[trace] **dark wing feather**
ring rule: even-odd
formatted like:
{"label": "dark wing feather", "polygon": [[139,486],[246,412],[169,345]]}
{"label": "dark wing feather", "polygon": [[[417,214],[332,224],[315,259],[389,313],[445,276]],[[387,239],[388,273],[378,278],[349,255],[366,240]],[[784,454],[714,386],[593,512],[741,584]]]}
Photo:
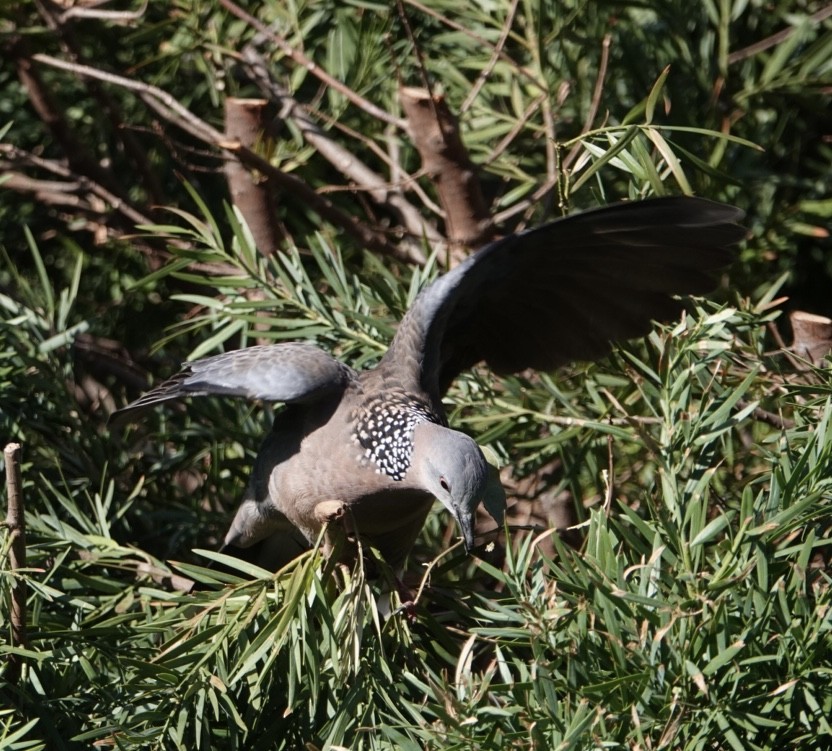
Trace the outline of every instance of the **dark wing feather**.
{"label": "dark wing feather", "polygon": [[432,284],[418,298],[402,322],[386,359],[387,365],[416,373],[419,386],[431,393],[443,393],[461,371],[482,360],[499,373],[517,372],[527,367],[549,370],[570,361],[595,359],[609,352],[611,342],[647,334],[652,320],[668,320],[678,315],[680,304],[673,295],[703,294],[714,287],[714,273],[732,260],[732,246],[744,238],[740,209],[698,198],[671,197],[622,204],[573,215],[490,244]]}
{"label": "dark wing feather", "polygon": [[112,419],[119,422],[163,402],[188,396],[223,395],[277,402],[298,402],[311,401],[342,390],[355,375],[353,370],[312,344],[292,342],[257,346],[230,352],[184,364],[181,371],[125,407],[113,413]]}

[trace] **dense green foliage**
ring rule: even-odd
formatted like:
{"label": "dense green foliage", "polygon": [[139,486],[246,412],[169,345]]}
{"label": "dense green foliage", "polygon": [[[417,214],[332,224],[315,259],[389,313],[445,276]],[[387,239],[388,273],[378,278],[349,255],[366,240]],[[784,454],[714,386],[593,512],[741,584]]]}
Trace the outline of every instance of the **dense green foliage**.
{"label": "dense green foliage", "polygon": [[[134,17],[66,16],[29,1],[3,11],[0,185],[0,436],[23,443],[28,563],[11,570],[7,529],[0,540],[0,749],[162,748],[629,749],[827,749],[832,747],[832,487],[832,398],[827,373],[787,353],[777,336],[783,290],[816,313],[832,313],[827,257],[832,147],[828,140],[832,26],[821,3],[682,2],[655,3],[502,2],[258,3],[256,14],[286,41],[284,49],[226,3],[151,2]],[[295,110],[272,100],[274,127],[253,151],[302,185],[276,190],[282,251],[260,254],[242,211],[230,205],[221,149],[204,127],[222,129],[224,96],[263,96],[244,61],[252,49],[266,60],[272,77],[333,142],[380,174],[442,235],[436,186],[419,171],[419,155],[399,123],[398,83],[443,90],[479,175],[489,212],[502,232],[575,208],[664,193],[695,192],[745,208],[750,237],[715,302],[692,300],[686,317],[594,364],[498,382],[482,369],[463,377],[448,396],[449,419],[493,450],[514,489],[534,478],[533,503],[522,499],[504,537],[505,555],[463,556],[442,513],[432,515],[409,563],[418,597],[414,620],[389,609],[390,573],[376,560],[381,577],[331,566],[316,549],[276,575],[212,553],[243,485],[272,408],[214,399],[151,415],[139,426],[108,428],[107,413],[185,359],[262,340],[311,339],[358,368],[379,358],[406,306],[443,263],[441,252],[415,264],[396,256],[400,241],[422,247],[387,194],[381,199],[309,141]],[[545,500],[572,498],[581,528],[577,549],[546,528]],[[28,644],[14,644],[10,620],[12,591],[28,586]],[[110,81],[55,66],[55,58],[117,74]],[[352,217],[384,238],[372,251],[343,217]],[[324,81],[296,58],[299,51],[334,78]],[[176,575],[201,582],[197,593],[181,593]],[[49,95],[52,121],[33,99],[34,89]],[[324,197],[335,212],[305,199],[304,186]],[[23,664],[16,681],[8,658]]]}

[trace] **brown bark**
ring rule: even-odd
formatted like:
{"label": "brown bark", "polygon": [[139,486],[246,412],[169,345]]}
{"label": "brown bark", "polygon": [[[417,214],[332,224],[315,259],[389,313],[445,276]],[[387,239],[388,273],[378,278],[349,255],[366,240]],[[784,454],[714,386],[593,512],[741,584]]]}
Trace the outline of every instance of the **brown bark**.
{"label": "brown bark", "polygon": [[493,228],[476,172],[462,141],[457,121],[441,96],[432,94],[423,88],[403,87],[398,94],[408,122],[409,134],[421,157],[423,169],[434,181],[445,216],[447,238],[454,244],[469,246],[481,244],[491,236]]}
{"label": "brown bark", "polygon": [[[13,573],[26,567],[26,548],[24,510],[20,465],[21,447],[18,443],[9,443],[4,449],[7,495],[7,515],[6,522],[11,540],[9,551],[10,568]],[[13,647],[25,648],[27,644],[27,611],[26,606],[27,590],[24,579],[13,575],[11,595],[11,643]],[[9,668],[7,673],[10,683],[16,683],[19,677],[22,663],[21,656],[11,653],[8,657]]]}
{"label": "brown bark", "polygon": [[[282,236],[276,217],[276,203],[268,180],[258,176],[235,158],[227,158],[224,169],[232,202],[240,211],[250,229],[256,246],[261,254],[270,256],[278,249]],[[225,122],[226,138],[252,150],[262,138],[265,128],[265,109],[268,103],[262,99],[244,99],[229,97],[225,100]]]}

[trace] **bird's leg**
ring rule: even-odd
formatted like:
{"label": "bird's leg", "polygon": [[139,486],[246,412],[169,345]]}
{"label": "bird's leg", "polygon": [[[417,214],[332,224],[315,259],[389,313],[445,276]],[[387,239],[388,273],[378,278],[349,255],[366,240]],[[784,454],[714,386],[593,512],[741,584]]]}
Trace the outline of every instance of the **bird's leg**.
{"label": "bird's leg", "polygon": [[[346,568],[344,561],[338,559],[344,552],[345,545],[349,540],[349,536],[356,534],[349,509],[343,502],[335,500],[327,500],[318,503],[315,507],[314,512],[316,520],[325,528],[323,544],[324,555],[334,563]],[[414,591],[404,583],[398,573],[393,573],[393,582],[401,604],[394,614],[403,613],[411,623],[416,619],[416,605]]]}
{"label": "bird's leg", "polygon": [[331,557],[334,551],[339,551],[343,546],[345,535],[344,523],[347,507],[343,502],[335,500],[327,500],[318,503],[313,511],[318,522],[325,527],[323,549],[324,554],[327,558]]}
{"label": "bird's leg", "polygon": [[407,619],[411,624],[415,621],[417,616],[416,609],[416,596],[413,590],[405,584],[398,574],[394,574],[394,579],[395,585],[400,601],[400,607],[392,614],[404,614]]}
{"label": "bird's leg", "polygon": [[349,567],[344,563],[345,547],[347,543],[346,524],[348,509],[344,503],[334,500],[327,500],[317,504],[314,510],[314,515],[316,519],[324,528],[322,551],[327,560],[327,569],[330,573],[337,569],[345,582],[349,581]]}
{"label": "bird's leg", "polygon": [[317,504],[314,510],[314,514],[318,522],[324,527],[323,543],[322,552],[329,560],[331,566],[338,567],[341,571],[345,582],[350,580],[350,569],[359,554],[360,546],[358,545],[355,524],[349,507],[341,501],[333,500],[327,500]]}

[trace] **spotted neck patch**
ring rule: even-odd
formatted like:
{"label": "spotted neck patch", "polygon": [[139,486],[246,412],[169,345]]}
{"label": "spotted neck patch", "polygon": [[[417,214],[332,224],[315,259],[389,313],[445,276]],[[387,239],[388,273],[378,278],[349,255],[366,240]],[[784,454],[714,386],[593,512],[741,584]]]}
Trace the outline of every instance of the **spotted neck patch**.
{"label": "spotted neck patch", "polygon": [[422,422],[441,422],[426,405],[403,397],[395,398],[388,393],[383,396],[376,397],[363,405],[354,415],[355,427],[352,438],[363,448],[363,457],[374,464],[377,472],[385,474],[395,481],[402,480],[410,467],[413,449],[413,433],[416,425]]}

